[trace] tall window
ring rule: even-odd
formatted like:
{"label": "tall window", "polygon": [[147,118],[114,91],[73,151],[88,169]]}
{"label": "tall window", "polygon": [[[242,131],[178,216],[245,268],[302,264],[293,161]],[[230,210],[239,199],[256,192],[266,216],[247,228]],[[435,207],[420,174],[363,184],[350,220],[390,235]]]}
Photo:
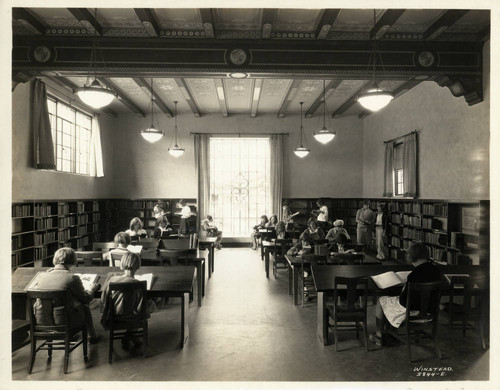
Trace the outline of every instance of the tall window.
{"label": "tall window", "polygon": [[403,158],[403,143],[394,144],[394,192],[395,196],[402,196],[404,193],[404,189]]}
{"label": "tall window", "polygon": [[215,221],[226,237],[241,237],[248,236],[263,214],[267,215],[270,208],[270,147],[268,138],[210,138],[210,202],[209,213],[213,216]]}
{"label": "tall window", "polygon": [[56,170],[60,171],[86,175],[90,175],[89,168],[90,149],[92,129],[92,117],[62,102],[48,98],[48,108],[53,140],[56,159]]}

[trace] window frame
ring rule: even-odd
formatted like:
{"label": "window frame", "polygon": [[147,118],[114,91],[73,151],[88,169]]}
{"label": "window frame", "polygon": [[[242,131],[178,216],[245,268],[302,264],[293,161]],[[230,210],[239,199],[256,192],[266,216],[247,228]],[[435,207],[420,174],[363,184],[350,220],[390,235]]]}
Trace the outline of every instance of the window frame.
{"label": "window frame", "polygon": [[[392,184],[393,182],[393,197],[400,198],[404,197],[404,170],[402,166],[400,168],[395,166],[395,162],[396,148],[402,148],[401,154],[403,153],[404,141],[395,142],[393,146],[393,167],[392,171],[393,177]],[[402,179],[401,181],[397,180],[399,179],[398,175],[399,171],[401,173]],[[400,184],[403,191],[399,192],[398,190]],[[401,159],[402,161],[403,157],[402,155]]]}
{"label": "window frame", "polygon": [[[49,107],[51,101],[55,106],[55,111],[54,113],[49,110],[49,117],[51,120],[51,130],[53,138],[54,153],[56,168],[51,171],[82,176],[92,176],[90,171],[91,161],[91,152],[92,136],[93,130],[92,125],[93,113],[88,112],[65,101],[53,94],[47,92],[47,102]],[[85,152],[86,156],[86,168],[85,172],[80,171],[81,163],[81,159],[78,153],[82,154],[81,149],[82,142],[87,144]],[[72,111],[72,120],[59,115],[59,104]],[[63,158],[58,149],[63,149],[65,146],[71,149],[69,158]],[[83,123],[78,120],[78,115],[82,115],[88,118],[89,127],[85,127]],[[64,145],[62,142],[65,134],[70,136],[70,145]],[[69,134],[63,130],[63,123],[68,123],[70,126]],[[69,170],[64,170],[64,162],[69,160]],[[82,137],[81,133],[83,129],[88,132],[87,137]]]}

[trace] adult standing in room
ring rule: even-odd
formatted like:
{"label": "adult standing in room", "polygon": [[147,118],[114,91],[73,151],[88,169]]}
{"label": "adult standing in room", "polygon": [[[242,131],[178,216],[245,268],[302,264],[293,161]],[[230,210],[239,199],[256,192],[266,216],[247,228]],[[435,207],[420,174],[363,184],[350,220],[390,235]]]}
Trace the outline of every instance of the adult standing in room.
{"label": "adult standing in room", "polygon": [[182,200],[179,202],[182,208],[180,214],[180,234],[185,235],[189,234],[189,218],[191,215],[191,210],[189,206],[187,204],[185,200]]}
{"label": "adult standing in room", "polygon": [[358,210],[356,214],[357,232],[357,241],[358,245],[364,245],[367,247],[369,246],[371,239],[371,226],[375,218],[374,212],[369,208],[370,202],[369,200],[364,200],[362,208]]}
{"label": "adult standing in room", "polygon": [[388,227],[388,218],[387,214],[385,210],[384,204],[379,202],[377,205],[377,209],[375,225],[376,239],[377,254],[376,258],[380,260],[385,260],[384,247],[384,240],[386,235],[386,231]]}
{"label": "adult standing in room", "polygon": [[314,211],[313,213],[315,214],[317,218],[318,226],[322,227],[326,227],[329,218],[329,214],[328,207],[327,207],[322,199],[319,199],[316,203],[319,209]]}

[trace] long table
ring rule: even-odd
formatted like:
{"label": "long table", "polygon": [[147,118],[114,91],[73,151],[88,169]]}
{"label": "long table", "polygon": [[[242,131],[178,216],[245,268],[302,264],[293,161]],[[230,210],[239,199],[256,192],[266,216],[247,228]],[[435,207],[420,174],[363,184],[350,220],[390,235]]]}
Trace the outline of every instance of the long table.
{"label": "long table", "polygon": [[208,249],[208,277],[211,278],[211,275],[214,271],[214,263],[215,258],[214,253],[215,245],[217,238],[218,237],[206,237],[204,238],[199,238],[198,241],[198,246],[200,250],[203,250]]}
{"label": "long table", "polygon": [[[286,259],[289,265],[289,295],[292,295],[294,305],[299,305],[299,299],[298,288],[299,272],[300,272],[302,263],[307,267],[309,267],[312,265],[308,260],[303,261],[302,257],[293,255],[285,255],[285,259]],[[363,264],[369,264],[377,266],[380,266],[381,262],[379,261],[364,257]],[[343,254],[339,255],[343,258],[346,258],[350,256],[357,258],[361,253],[354,253],[352,254]],[[336,258],[333,256],[327,256],[326,260]],[[334,266],[333,264],[329,264],[324,266],[330,267]],[[360,265],[356,265],[357,268]]]}
{"label": "long table", "polygon": [[[414,270],[413,266],[404,264],[398,265],[313,265],[311,268],[317,294],[317,334],[319,339],[324,345],[328,345],[328,316],[326,306],[325,297],[333,294],[335,277],[369,277],[368,286],[368,294],[372,296],[388,295],[388,289],[383,290],[378,288],[370,276],[392,271],[396,272]],[[477,266],[453,265],[446,265],[444,266],[438,266],[443,273],[452,274],[468,274],[472,276],[486,275],[487,271],[483,267]],[[395,293],[393,288],[390,295]],[[446,289],[442,292],[446,295]]]}
{"label": "long table", "polygon": [[[188,312],[189,302],[189,292],[191,291],[194,281],[195,268],[190,266],[166,267],[152,267],[144,266],[137,271],[137,275],[153,273],[154,279],[151,289],[147,292],[149,297],[181,297],[181,326],[180,347],[183,348],[189,336]],[[13,300],[18,304],[24,301],[24,304],[27,310],[26,296],[27,288],[32,279],[38,272],[50,269],[49,267],[43,267],[41,268],[17,268],[12,275],[11,279]],[[107,277],[108,273],[121,273],[120,267],[74,267],[70,269],[72,273],[82,273],[95,274],[99,275],[98,283],[103,284]],[[96,293],[97,297],[102,293],[101,288]]]}
{"label": "long table", "polygon": [[[196,268],[197,288],[197,294],[198,306],[202,306],[202,299],[205,295],[205,260],[203,257],[199,257],[199,251],[196,249],[188,249],[188,255],[184,261],[184,265],[191,265]],[[162,266],[167,257],[166,256],[165,250],[159,250],[158,252],[155,250],[144,250],[144,248],[141,252],[141,260],[145,262],[151,263],[155,263]]]}

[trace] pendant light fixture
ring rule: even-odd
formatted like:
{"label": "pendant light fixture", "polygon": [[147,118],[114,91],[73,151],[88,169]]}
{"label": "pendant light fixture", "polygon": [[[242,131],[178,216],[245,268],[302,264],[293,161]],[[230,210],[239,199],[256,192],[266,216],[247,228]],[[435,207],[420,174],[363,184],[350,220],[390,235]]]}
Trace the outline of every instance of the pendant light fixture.
{"label": "pendant light fixture", "polygon": [[177,101],[174,101],[175,107],[174,120],[175,118],[174,132],[171,144],[174,143],[174,144],[173,148],[172,145],[168,150],[170,155],[171,155],[176,158],[180,156],[184,153],[185,149],[178,145],[178,137],[177,116]]}
{"label": "pendant light fixture", "polygon": [[305,138],[303,134],[302,115],[302,107],[304,102],[300,102],[300,116],[301,120],[300,131],[298,142],[298,145],[300,142],[300,146],[297,146],[294,150],[295,155],[299,157],[299,158],[303,158],[305,157],[309,154],[310,150],[311,149],[307,148],[307,143],[305,147],[304,145],[305,141]]}
{"label": "pendant light fixture", "polygon": [[[116,96],[116,94],[111,90],[102,86],[97,79],[97,59],[96,30],[94,27],[93,45],[92,48],[89,71],[86,82],[83,87],[75,89],[75,92],[80,99],[87,105],[97,109],[107,106],[113,101]],[[97,20],[97,7],[94,13],[95,20]],[[101,52],[99,51],[101,55],[101,60],[104,65],[104,60]],[[92,82],[89,81],[93,78]]]}
{"label": "pendant light fixture", "polygon": [[[380,88],[376,79],[376,72],[377,50],[377,39],[376,34],[373,40],[373,52],[370,58],[373,58],[372,72],[373,82],[373,88],[361,93],[358,98],[358,100],[363,107],[372,111],[378,111],[388,105],[394,98],[394,93],[389,91],[385,91]],[[374,8],[373,13],[374,27],[376,23],[376,11]],[[384,69],[382,61],[380,54],[379,55],[382,68],[382,72]]]}
{"label": "pendant light fixture", "polygon": [[[151,123],[149,127],[145,129],[140,132],[143,138],[147,141],[151,143],[155,143],[161,139],[163,135],[162,131],[154,126],[154,122],[155,116],[154,107],[153,84],[153,79],[151,79],[151,98],[150,103],[151,119]],[[156,116],[156,123],[159,128],[159,124],[158,119]]]}
{"label": "pendant light fixture", "polygon": [[333,140],[336,134],[334,131],[331,131],[326,128],[326,83],[324,79],[323,82],[323,128],[316,133],[314,133],[314,138],[319,142],[323,144],[326,144]]}

